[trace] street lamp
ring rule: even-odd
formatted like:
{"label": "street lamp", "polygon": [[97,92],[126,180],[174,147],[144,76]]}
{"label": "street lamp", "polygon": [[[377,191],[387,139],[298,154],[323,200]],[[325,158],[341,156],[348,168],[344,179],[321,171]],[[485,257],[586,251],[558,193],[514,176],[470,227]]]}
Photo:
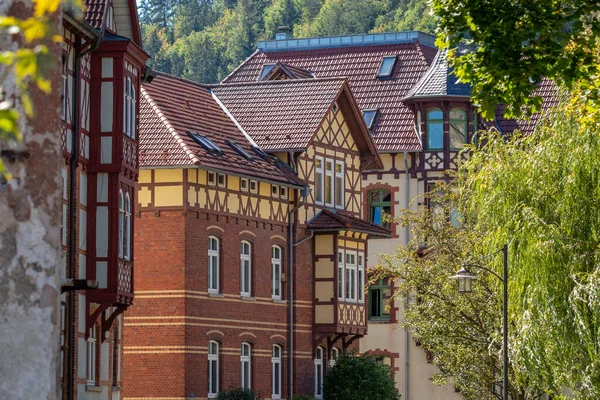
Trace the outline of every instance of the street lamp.
{"label": "street lamp", "polygon": [[477,279],[477,276],[470,271],[468,267],[481,269],[490,273],[502,281],[503,285],[503,400],[509,400],[508,379],[508,313],[507,309],[508,305],[508,276],[507,245],[504,245],[500,251],[503,253],[503,277],[501,277],[493,271],[487,268],[477,265],[471,264],[463,266],[454,276],[449,277],[449,279],[458,280],[458,293],[470,293],[472,290],[472,281]]}

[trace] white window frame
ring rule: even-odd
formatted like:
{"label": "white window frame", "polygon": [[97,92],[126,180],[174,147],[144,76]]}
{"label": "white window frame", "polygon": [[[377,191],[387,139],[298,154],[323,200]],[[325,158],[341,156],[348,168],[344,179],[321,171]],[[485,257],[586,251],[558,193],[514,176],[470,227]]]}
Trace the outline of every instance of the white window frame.
{"label": "white window frame", "polygon": [[[357,251],[350,251],[346,251],[345,265],[346,277],[345,275],[346,284],[346,288],[345,297],[347,302],[351,302],[353,303],[357,302]],[[353,259],[354,263],[349,260]]]}
{"label": "white window frame", "polygon": [[[227,186],[227,182],[226,175],[224,174],[218,173],[217,176],[217,186],[223,188]],[[222,180],[222,184],[221,182]]]}
{"label": "white window frame", "polygon": [[240,181],[240,191],[244,192],[248,192],[249,190],[249,180],[246,178],[241,178]]}
{"label": "white window frame", "polygon": [[[319,156],[315,156],[315,175],[314,173],[315,179],[315,203],[319,205],[323,205],[325,196],[324,179],[324,169],[325,159]],[[321,189],[320,192],[321,196],[319,199],[318,194],[317,185],[320,185]],[[319,169],[317,161],[321,161],[321,166]]]}
{"label": "white window frame", "polygon": [[[214,340],[209,341],[208,350],[208,398],[216,398],[219,392],[220,378],[220,366],[219,353],[220,343]],[[213,374],[216,373],[216,388],[212,386]],[[212,365],[213,362],[216,362],[216,371],[213,370]],[[210,345],[216,346],[216,352],[212,351],[214,347]]]}
{"label": "white window frame", "polygon": [[[335,160],[327,158],[325,160],[324,170],[325,170],[323,186],[323,192],[325,205],[328,207],[334,207],[335,199],[335,173],[334,175],[335,167]],[[331,184],[329,189],[331,200],[331,202],[327,202],[327,193],[325,192],[327,189],[327,185],[326,183],[329,176],[331,179]],[[327,169],[327,165],[329,162],[331,165],[331,169]]]}
{"label": "white window frame", "polygon": [[344,250],[338,250],[338,264],[337,268],[338,274],[338,301],[345,301],[345,255]]}
{"label": "white window frame", "polygon": [[[272,381],[271,400],[281,400],[282,384],[282,347],[278,345],[273,345],[272,348],[271,369]],[[276,386],[280,390],[276,394]],[[276,366],[279,368],[276,371]]]}
{"label": "white window frame", "polygon": [[131,203],[129,193],[126,193],[125,197],[124,232],[124,238],[123,242],[124,248],[123,253],[123,257],[126,261],[131,259],[131,226],[132,222],[131,215]]}
{"label": "white window frame", "polygon": [[357,263],[358,271],[357,280],[358,278],[357,285],[357,299],[359,303],[364,304],[365,293],[364,289],[365,283],[365,252],[358,252],[357,257]]}
{"label": "white window frame", "polygon": [[[344,209],[345,204],[344,169],[344,162],[340,160],[335,160],[334,169],[334,174],[333,191],[335,207],[340,209]],[[341,187],[340,199],[341,203],[339,205],[336,201],[335,195],[337,194],[336,187],[336,183],[338,180],[341,181],[340,189]],[[337,166],[341,166],[341,172],[337,172]]]}
{"label": "white window frame", "polygon": [[[208,239],[208,293],[219,293],[220,287],[220,239],[215,236],[209,236]],[[213,260],[216,260],[216,271],[213,272]],[[216,243],[216,249],[212,248],[211,250],[211,242]],[[211,286],[214,280],[216,283],[216,287]],[[216,274],[216,276],[212,275]]]}
{"label": "white window frame", "polygon": [[[247,241],[241,241],[240,244],[240,292],[241,296],[246,297],[250,297],[252,292],[252,244]],[[248,282],[246,282],[244,271],[246,261],[248,264]],[[248,254],[244,254],[244,245],[248,245]],[[243,290],[247,287],[248,290]]]}
{"label": "white window frame", "polygon": [[329,361],[329,363],[330,367],[334,367],[336,364],[340,353],[338,348],[337,347],[333,347],[331,350],[331,357]]}
{"label": "white window frame", "polygon": [[[272,270],[272,299],[278,300],[282,300],[282,282],[281,275],[282,277],[283,259],[283,251],[282,247],[277,245],[272,245],[272,256],[271,260]],[[279,253],[278,259],[275,254],[276,249]],[[278,287],[279,293],[277,294],[275,289]],[[275,272],[278,270],[278,274]]]}
{"label": "white window frame", "polygon": [[[250,192],[254,194],[258,193],[258,181],[254,180],[250,180]],[[254,185],[254,189],[253,187]]]}
{"label": "white window frame", "polygon": [[119,258],[123,258],[123,251],[124,245],[123,247],[124,234],[125,216],[124,197],[121,189],[119,192],[119,238],[118,249]]}
{"label": "white window frame", "polygon": [[130,78],[130,83],[131,87],[130,92],[130,109],[131,107],[130,116],[130,121],[131,125],[130,132],[130,137],[133,139],[137,138],[136,137],[136,90],[132,80]]}
{"label": "white window frame", "polygon": [[209,186],[216,186],[216,181],[217,183],[216,177],[216,173],[212,171],[208,171],[207,174],[207,182]]}
{"label": "white window frame", "polygon": [[324,367],[323,357],[324,353],[324,348],[320,346],[315,350],[314,367],[314,398],[318,400],[323,399],[323,389]]}
{"label": "white window frame", "polygon": [[63,64],[62,73],[62,83],[61,94],[62,94],[61,101],[61,120],[66,121],[68,98],[67,99],[68,87],[67,89],[68,81],[68,73],[67,66],[69,60],[65,59]]}
{"label": "white window frame", "polygon": [[[245,388],[251,389],[252,385],[252,364],[251,360],[252,348],[249,342],[244,342],[241,344],[240,363],[240,387]],[[244,366],[246,363],[248,366],[248,382],[244,382]],[[245,355],[244,349],[247,349],[247,355]]]}
{"label": "white window frame", "polygon": [[277,198],[279,197],[279,186],[277,185],[271,185],[271,193],[272,197]]}
{"label": "white window frame", "polygon": [[87,341],[87,366],[86,370],[87,380],[87,384],[95,386],[97,385],[97,327],[95,324],[89,331],[89,335]]}
{"label": "white window frame", "polygon": [[280,198],[283,199],[287,199],[288,197],[288,188],[284,186],[281,186],[280,189]]}

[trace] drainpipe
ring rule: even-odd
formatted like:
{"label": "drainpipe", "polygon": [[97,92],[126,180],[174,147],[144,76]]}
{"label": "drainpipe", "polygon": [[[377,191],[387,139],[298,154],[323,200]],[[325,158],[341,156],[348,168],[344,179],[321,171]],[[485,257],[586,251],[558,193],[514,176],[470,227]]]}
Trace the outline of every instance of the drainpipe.
{"label": "drainpipe", "polygon": [[289,293],[288,298],[289,304],[289,308],[288,357],[289,362],[288,377],[289,399],[293,399],[294,387],[293,381],[294,361],[294,307],[293,303],[294,299],[294,247],[303,242],[306,238],[294,244],[294,220],[296,212],[303,206],[306,204],[306,198],[308,194],[308,187],[299,190],[299,195],[303,197],[298,204],[289,212],[288,217],[289,228],[288,237],[289,264],[288,281]]}
{"label": "drainpipe", "polygon": [[[409,349],[410,351],[409,341],[410,339],[408,330],[405,329],[405,399],[408,400],[410,399],[409,394]],[[407,157],[408,157],[408,153],[405,150],[404,154],[405,174],[405,208],[408,209],[410,201],[409,178],[409,169]],[[405,246],[407,247],[409,243],[409,236],[410,230],[408,224],[405,228]],[[408,305],[409,299],[408,293],[405,298],[405,311]]]}
{"label": "drainpipe", "polygon": [[[80,89],[80,60],[89,53],[97,49],[101,41],[101,37],[93,38],[94,42],[87,50],[80,52],[82,46],[80,37],[77,40],[75,46],[74,71],[72,104],[72,139],[69,180],[69,241],[68,245],[69,253],[69,279],[75,279],[75,263],[77,262],[75,236],[76,200],[75,187],[77,167],[79,156],[79,143],[80,123],[79,119]],[[74,400],[74,393],[73,389],[74,381],[74,350],[75,346],[74,319],[74,300],[75,292],[71,291],[67,294],[67,320],[65,325],[66,329],[65,341],[67,357],[66,367],[67,371],[67,400]]]}

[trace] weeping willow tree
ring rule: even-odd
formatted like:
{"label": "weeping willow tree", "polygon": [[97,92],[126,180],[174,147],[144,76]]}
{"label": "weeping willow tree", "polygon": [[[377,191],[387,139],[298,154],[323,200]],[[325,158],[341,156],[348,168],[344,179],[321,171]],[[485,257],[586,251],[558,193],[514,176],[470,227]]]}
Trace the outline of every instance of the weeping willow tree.
{"label": "weeping willow tree", "polygon": [[[490,252],[507,243],[509,255],[510,339],[510,359],[517,384],[522,387],[541,388],[547,393],[561,395],[565,389],[577,398],[600,398],[600,121],[585,119],[585,107],[570,107],[550,114],[531,137],[516,136],[508,139],[494,132],[482,133],[481,148],[472,150],[469,159],[459,170],[457,188],[462,211],[468,224],[482,236],[476,246],[480,252]],[[501,271],[500,260],[491,264],[497,272]]]}

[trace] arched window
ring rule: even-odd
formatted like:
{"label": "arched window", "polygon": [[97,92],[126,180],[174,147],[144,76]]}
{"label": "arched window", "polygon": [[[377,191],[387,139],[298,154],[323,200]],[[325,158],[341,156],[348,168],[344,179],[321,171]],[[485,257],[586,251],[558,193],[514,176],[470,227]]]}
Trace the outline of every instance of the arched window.
{"label": "arched window", "polygon": [[282,361],[282,351],[280,345],[273,345],[272,350],[272,356],[271,360],[272,366],[272,392],[271,399],[276,400],[281,399],[282,385],[282,367],[281,369]]}
{"label": "arched window", "polygon": [[339,349],[335,347],[334,346],[331,350],[331,358],[329,362],[330,366],[331,367],[335,366],[339,357]]}
{"label": "arched window", "polygon": [[244,296],[251,296],[251,271],[252,267],[251,252],[251,244],[246,241],[242,241],[240,245],[240,273],[241,295]]}
{"label": "arched window", "polygon": [[220,262],[220,243],[218,238],[211,235],[208,239],[208,291],[211,293],[219,293]]}
{"label": "arched window", "polygon": [[272,257],[271,261],[272,267],[272,298],[281,300],[282,296],[282,281],[281,277],[282,271],[282,248],[278,246],[272,246]]}
{"label": "arched window", "polygon": [[123,241],[124,251],[123,251],[125,259],[130,260],[131,252],[131,205],[129,193],[127,193],[125,197],[124,224],[125,222],[124,231],[124,239]]}
{"label": "arched window", "polygon": [[316,350],[314,362],[314,394],[315,399],[323,399],[323,379],[324,375],[323,360],[324,349],[319,346]]}
{"label": "arched window", "polygon": [[432,109],[427,112],[426,119],[427,147],[428,150],[442,150],[444,146],[444,127],[443,112],[439,109]]}
{"label": "arched window", "polygon": [[124,200],[123,193],[121,190],[119,193],[119,241],[118,245],[119,251],[119,257],[123,258],[123,247],[124,231],[125,215]]}
{"label": "arched window", "polygon": [[245,341],[241,346],[241,354],[240,358],[241,366],[241,387],[249,389],[251,388],[251,345]]}
{"label": "arched window", "polygon": [[89,335],[87,341],[87,366],[86,370],[87,374],[87,381],[89,385],[97,385],[97,375],[96,371],[97,361],[97,328],[95,324],[89,331]]}
{"label": "arched window", "polygon": [[208,398],[216,398],[218,394],[219,390],[219,342],[211,340],[208,347]]}
{"label": "arched window", "polygon": [[468,122],[467,113],[464,109],[455,108],[450,111],[450,121],[449,119],[450,127],[449,131],[450,137],[450,150],[459,150],[463,148],[467,141],[467,126]]}

